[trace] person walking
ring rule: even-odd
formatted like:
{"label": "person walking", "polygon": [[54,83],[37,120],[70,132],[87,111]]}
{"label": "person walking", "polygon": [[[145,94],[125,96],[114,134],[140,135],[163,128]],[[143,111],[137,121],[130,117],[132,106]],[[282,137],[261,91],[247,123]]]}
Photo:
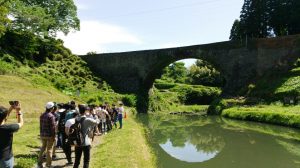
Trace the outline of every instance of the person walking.
{"label": "person walking", "polygon": [[95,120],[91,118],[87,118],[85,114],[87,107],[84,105],[78,105],[80,116],[76,118],[76,122],[80,122],[81,124],[81,130],[80,130],[83,137],[83,140],[81,144],[75,146],[75,160],[74,167],[72,168],[77,168],[79,167],[82,154],[83,152],[84,158],[84,163],[83,168],[88,168],[89,166],[90,159],[91,141],[91,133],[93,129],[99,122],[99,120]]}
{"label": "person walking", "polygon": [[52,153],[53,147],[55,140],[55,117],[52,112],[54,109],[55,104],[52,102],[48,102],[45,107],[46,109],[44,113],[40,116],[40,137],[42,142],[42,146],[39,154],[38,161],[38,167],[43,167],[43,153],[46,152],[46,165],[47,167],[51,167],[52,159]]}
{"label": "person walking", "polygon": [[124,110],[123,103],[119,103],[118,114],[119,125],[119,129],[122,129],[123,125],[122,119],[123,121],[123,116]]}
{"label": "person walking", "polygon": [[[0,138],[1,136],[0,145],[0,168],[13,168],[14,164],[14,160],[12,148],[13,137],[13,133],[17,132],[23,125],[23,115],[22,115],[20,103],[16,101],[17,102],[8,109],[2,106],[0,106]],[[16,111],[17,123],[15,124],[7,124],[5,123],[7,119],[7,118],[13,109],[17,110]]]}

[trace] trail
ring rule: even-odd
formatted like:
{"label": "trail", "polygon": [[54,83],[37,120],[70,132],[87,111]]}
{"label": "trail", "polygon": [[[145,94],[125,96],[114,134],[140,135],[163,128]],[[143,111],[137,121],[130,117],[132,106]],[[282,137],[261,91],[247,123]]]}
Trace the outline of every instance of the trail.
{"label": "trail", "polygon": [[[66,165],[67,161],[67,160],[64,153],[62,149],[56,149],[56,159],[53,160],[52,163],[53,168],[72,168],[73,166],[74,165],[70,165],[68,166]],[[94,149],[95,148],[101,144],[103,137],[101,136],[95,136],[94,140],[92,144],[91,154],[91,158],[92,158]],[[74,146],[73,148],[72,146],[72,160],[74,163],[75,159]],[[81,167],[83,163],[83,156],[82,156],[80,164]],[[45,163],[44,164],[45,166]]]}

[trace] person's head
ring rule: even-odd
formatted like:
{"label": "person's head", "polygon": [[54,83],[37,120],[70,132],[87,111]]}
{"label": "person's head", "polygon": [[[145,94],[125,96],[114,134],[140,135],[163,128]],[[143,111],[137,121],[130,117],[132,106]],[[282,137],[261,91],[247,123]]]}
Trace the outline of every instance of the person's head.
{"label": "person's head", "polygon": [[2,106],[0,106],[0,124],[3,123],[3,120],[4,122],[8,114],[8,109]]}
{"label": "person's head", "polygon": [[57,111],[58,107],[56,102],[52,102],[54,103],[53,111],[51,112],[55,113]]}
{"label": "person's head", "polygon": [[80,105],[78,105],[79,114],[82,115],[84,115],[87,108],[86,109],[86,105],[82,104]]}
{"label": "person's head", "polygon": [[55,108],[55,104],[52,102],[48,102],[47,104],[46,102],[45,109],[46,107],[46,112],[52,112],[54,109]]}
{"label": "person's head", "polygon": [[70,106],[71,111],[72,110],[75,110],[76,109],[76,105],[75,100],[74,102],[73,100],[69,102]]}

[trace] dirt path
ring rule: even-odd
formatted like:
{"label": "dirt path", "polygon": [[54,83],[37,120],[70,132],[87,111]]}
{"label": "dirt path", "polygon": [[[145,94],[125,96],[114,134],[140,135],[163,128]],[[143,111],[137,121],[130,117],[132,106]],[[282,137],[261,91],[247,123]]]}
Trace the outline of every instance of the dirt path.
{"label": "dirt path", "polygon": [[[66,165],[67,161],[66,157],[65,159],[65,154],[64,154],[62,149],[58,149],[56,150],[56,154],[57,158],[52,161],[52,166],[55,168],[71,168],[74,166],[72,165],[68,166]],[[95,136],[92,146],[93,147],[91,151],[91,158],[93,154],[93,148],[94,148],[100,145],[102,141],[103,136]],[[75,160],[75,156],[74,149],[72,146],[72,159],[73,163]],[[81,166],[83,163],[83,161],[82,161],[81,160]],[[83,158],[82,156],[82,160],[83,160]]]}

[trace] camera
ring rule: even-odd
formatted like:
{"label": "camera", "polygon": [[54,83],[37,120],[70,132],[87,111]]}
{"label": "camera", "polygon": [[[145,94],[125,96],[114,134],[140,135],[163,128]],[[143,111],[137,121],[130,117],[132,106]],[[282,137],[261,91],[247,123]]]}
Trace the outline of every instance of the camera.
{"label": "camera", "polygon": [[9,101],[9,104],[12,106],[18,106],[19,105],[19,101]]}

